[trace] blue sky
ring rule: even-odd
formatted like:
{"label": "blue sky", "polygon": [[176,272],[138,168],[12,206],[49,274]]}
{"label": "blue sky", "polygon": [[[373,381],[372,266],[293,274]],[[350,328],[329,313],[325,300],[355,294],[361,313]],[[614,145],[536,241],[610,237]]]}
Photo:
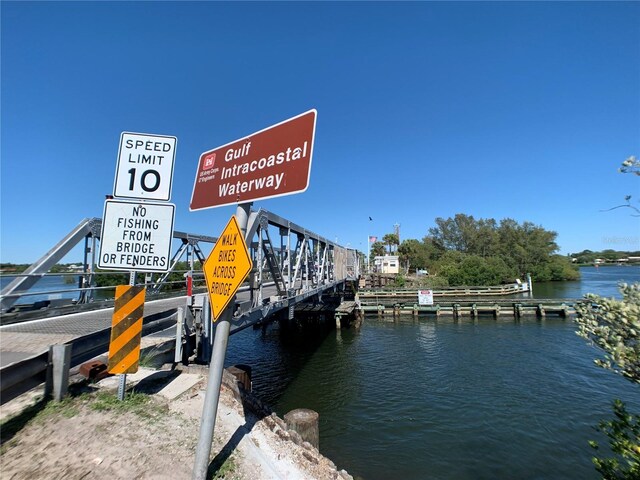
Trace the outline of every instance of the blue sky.
{"label": "blue sky", "polygon": [[172,195],[176,230],[217,236],[236,209],[232,206],[189,213],[189,205],[199,154],[314,108],[318,111],[311,181],[306,193],[253,203],[340,243],[366,251],[368,235],[381,236],[401,224],[401,239],[423,237],[436,218],[459,214],[530,221],[557,232],[562,254],[586,249],[640,250],[640,219],[631,217],[628,209],[600,211],[622,203],[625,193],[640,198],[640,179],[616,171],[628,155],[640,155],[640,2],[344,3],[1,2],[1,218],[0,259],[4,262],[33,262],[85,217],[101,217],[105,195],[112,193],[120,133],[124,131],[174,135],[178,140]]}

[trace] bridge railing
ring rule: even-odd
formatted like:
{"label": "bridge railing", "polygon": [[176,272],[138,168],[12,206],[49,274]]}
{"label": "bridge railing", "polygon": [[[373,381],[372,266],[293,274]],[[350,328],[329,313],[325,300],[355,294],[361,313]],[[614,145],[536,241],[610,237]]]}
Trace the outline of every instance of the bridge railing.
{"label": "bridge railing", "polygon": [[[88,303],[94,300],[94,293],[101,290],[106,290],[114,287],[98,287],[95,282],[96,276],[103,274],[113,274],[115,271],[99,271],[96,267],[97,243],[100,239],[102,220],[98,218],[85,218],[49,251],[20,274],[10,275],[15,278],[3,288],[0,294],[0,311],[6,312],[21,298],[35,295],[56,294],[73,291],[79,293],[75,303],[81,304]],[[173,238],[179,241],[179,247],[170,262],[170,268],[167,273],[160,275],[150,275],[145,278],[150,294],[158,293],[166,285],[172,283],[168,280],[171,273],[175,271],[179,261],[186,255],[190,270],[194,271],[194,259],[204,263],[205,257],[200,247],[200,243],[207,243],[214,244],[218,238],[202,235],[173,231]],[[32,289],[41,279],[50,274],[50,270],[74,248],[84,241],[84,257],[81,271],[71,274],[79,277],[78,289],[58,289],[50,291],[33,291]],[[66,273],[56,273],[64,276]]]}
{"label": "bridge railing", "polygon": [[[302,296],[318,295],[327,290],[343,284],[347,280],[356,280],[360,274],[361,255],[354,249],[346,248],[297,224],[270,212],[262,209],[250,213],[247,238],[254,266],[244,290],[250,290],[250,301],[241,305],[239,312],[246,315],[252,310],[264,310],[264,306]],[[0,291],[0,308],[4,314],[21,298],[27,298],[34,295],[56,295],[78,293],[76,304],[90,303],[105,291],[113,290],[113,286],[96,286],[96,279],[99,275],[108,274],[114,275],[113,271],[100,271],[96,269],[97,243],[100,239],[102,221],[97,218],[85,219],[53,248]],[[175,231],[173,237],[180,240],[180,245],[170,262],[170,269],[166,274],[144,275],[149,295],[157,294],[163,286],[173,284],[185,284],[184,280],[170,281],[170,274],[175,271],[179,262],[186,253],[191,276],[200,279],[200,285],[204,286],[204,279],[201,272],[194,271],[194,260],[204,263],[205,257],[200,247],[200,242],[215,243],[217,238]],[[83,241],[85,245],[82,271],[70,274],[78,277],[78,287],[35,291],[31,289],[38,281],[50,274],[50,269],[78,244]],[[49,303],[60,303],[54,298]]]}
{"label": "bridge railing", "polygon": [[[12,363],[0,369],[0,376],[2,380],[0,384],[0,404],[3,404],[32,389],[45,382],[51,382],[52,357],[49,350],[20,361]],[[71,361],[67,368],[76,366],[107,351],[109,347],[111,327],[73,339],[65,344],[71,346]],[[175,324],[178,317],[178,309],[175,308],[167,311],[145,317],[143,321],[142,334],[144,336],[163,330]]]}
{"label": "bridge railing", "polygon": [[315,296],[319,299],[322,294],[329,290],[343,288],[347,280],[356,280],[359,275],[359,257],[356,250],[344,247],[297,224],[264,209],[250,212],[248,222],[246,239],[254,266],[249,276],[248,282],[249,300],[237,301],[233,324],[236,330],[252,324],[278,311],[292,306],[299,302]]}

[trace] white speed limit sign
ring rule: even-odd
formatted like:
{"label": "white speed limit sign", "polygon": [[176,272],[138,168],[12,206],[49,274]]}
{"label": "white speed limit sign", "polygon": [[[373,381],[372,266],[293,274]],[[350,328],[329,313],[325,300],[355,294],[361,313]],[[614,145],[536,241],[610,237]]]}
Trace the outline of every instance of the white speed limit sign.
{"label": "white speed limit sign", "polygon": [[171,196],[171,188],[177,141],[177,137],[159,135],[124,132],[121,135],[114,187],[114,197],[152,200],[169,201]]}

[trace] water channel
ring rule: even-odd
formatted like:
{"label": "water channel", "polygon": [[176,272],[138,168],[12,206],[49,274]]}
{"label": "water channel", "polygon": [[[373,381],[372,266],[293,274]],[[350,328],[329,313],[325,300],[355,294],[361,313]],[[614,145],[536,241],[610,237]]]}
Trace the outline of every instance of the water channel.
{"label": "water channel", "polygon": [[[576,335],[573,321],[556,318],[522,320],[482,318],[478,321],[422,318],[380,319],[368,316],[361,328],[337,331],[320,327],[300,331],[273,324],[262,330],[248,329],[231,337],[226,364],[244,363],[253,366],[255,392],[282,415],[294,408],[308,407],[320,413],[321,451],[340,467],[363,479],[599,479],[590,459],[593,453],[586,441],[593,439],[605,442],[593,427],[611,415],[610,403],[615,397],[624,400],[632,411],[640,412],[639,387],[592,364],[599,352]],[[582,279],[577,282],[534,284],[535,298],[579,298],[589,292],[618,297],[617,283],[640,281],[640,267],[581,267]],[[37,291],[72,288],[61,276],[51,276],[37,283]],[[57,299],[78,294],[54,294]]]}
{"label": "water channel", "polygon": [[[570,319],[550,318],[543,320],[481,319],[477,321],[427,318],[385,319],[367,317],[361,329],[295,331],[274,324],[263,330],[247,330],[231,337],[227,364],[244,363],[253,366],[255,391],[282,415],[293,408],[306,407],[320,412],[320,450],[340,467],[363,479],[599,479],[590,459],[593,453],[587,442],[592,438],[607,443],[594,428],[600,420],[611,417],[611,402],[615,397],[624,400],[632,411],[640,412],[639,387],[592,364],[599,352],[575,334],[575,325]],[[576,298],[590,292],[616,297],[618,281],[640,281],[640,267],[583,267],[581,282],[533,285],[536,297]]]}

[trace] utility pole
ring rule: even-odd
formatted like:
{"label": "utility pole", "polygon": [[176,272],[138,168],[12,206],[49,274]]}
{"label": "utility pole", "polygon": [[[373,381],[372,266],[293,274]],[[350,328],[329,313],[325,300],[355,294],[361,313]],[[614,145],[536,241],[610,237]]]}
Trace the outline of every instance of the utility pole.
{"label": "utility pole", "polygon": [[398,245],[396,247],[396,251],[397,253],[397,249],[400,243],[400,225],[401,224],[397,223],[395,224],[394,225],[394,233],[396,236],[398,241]]}

